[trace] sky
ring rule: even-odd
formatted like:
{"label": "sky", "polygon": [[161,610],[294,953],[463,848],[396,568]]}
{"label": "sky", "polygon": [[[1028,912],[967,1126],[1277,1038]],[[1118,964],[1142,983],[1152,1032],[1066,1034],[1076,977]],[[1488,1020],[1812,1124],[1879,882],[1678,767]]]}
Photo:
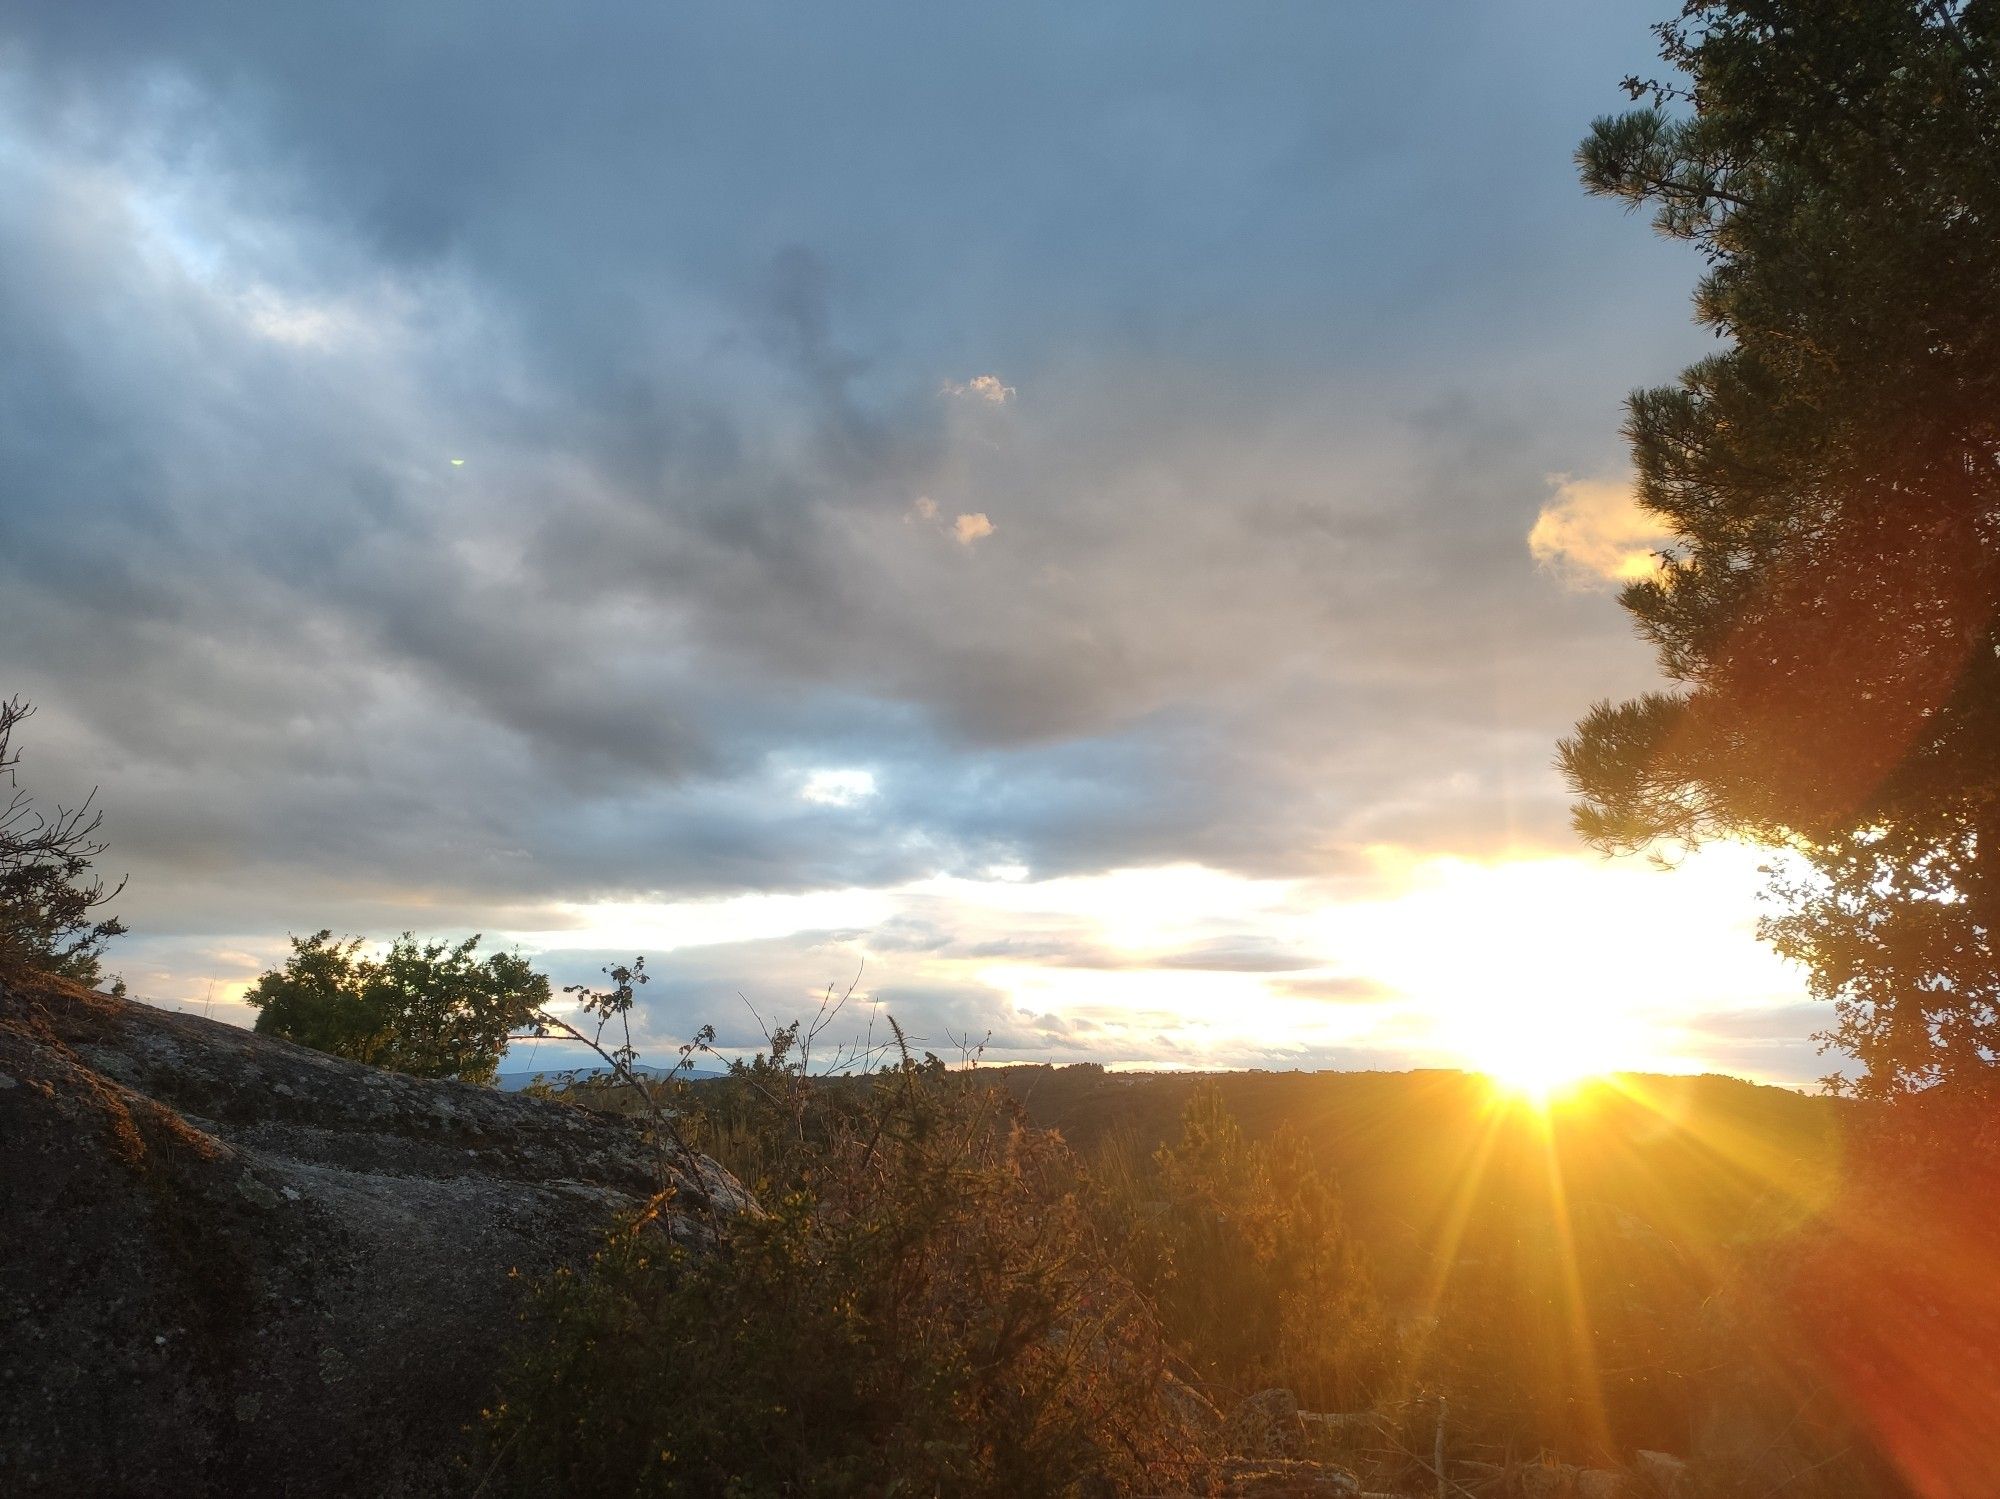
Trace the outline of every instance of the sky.
{"label": "sky", "polygon": [[137,994],[242,1020],[241,989],[305,932],[484,934],[570,983],[646,953],[642,1041],[666,1049],[708,1020],[728,1047],[852,984],[857,1025],[888,1011],[938,1051],[984,1041],[988,1057],[1171,1067],[1474,1066],[1528,1042],[1567,1045],[1605,1066],[1707,1067],[1792,1083],[1823,1073],[1801,979],[1754,942],[1758,854],[1720,846],[1671,871],[1601,860],[1574,842],[1552,745],[1593,700],[1653,686],[1653,664],[1612,597],[1657,540],[1630,502],[1621,405],[1711,347],[1689,316],[1694,257],[1577,186],[1570,152],[1627,73],[1648,73],[1657,3],[1175,5],[356,4],[0,6],[0,688],[33,700],[22,780],[43,801],[98,792],[128,935],[108,959]]}

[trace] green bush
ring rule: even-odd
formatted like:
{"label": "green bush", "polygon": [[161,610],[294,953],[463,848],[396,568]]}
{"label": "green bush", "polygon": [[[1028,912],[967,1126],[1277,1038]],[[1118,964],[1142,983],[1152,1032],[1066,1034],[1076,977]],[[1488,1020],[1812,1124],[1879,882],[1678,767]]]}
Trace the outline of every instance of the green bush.
{"label": "green bush", "polygon": [[491,1083],[511,1030],[524,1025],[549,1001],[549,982],[515,954],[496,953],[479,962],[472,956],[481,938],[474,936],[454,946],[436,942],[420,945],[406,932],[380,960],[361,957],[362,938],[338,939],[325,929],[306,939],[292,938],[292,954],[282,969],[265,973],[247,992],[244,999],[259,1012],[255,1029],[336,1055],[418,1076]]}

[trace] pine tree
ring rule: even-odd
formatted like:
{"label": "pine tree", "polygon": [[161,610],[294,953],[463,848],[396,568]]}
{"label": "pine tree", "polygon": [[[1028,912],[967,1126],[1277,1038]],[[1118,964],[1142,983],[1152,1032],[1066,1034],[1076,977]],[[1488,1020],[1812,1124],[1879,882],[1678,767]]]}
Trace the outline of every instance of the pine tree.
{"label": "pine tree", "polygon": [[1641,501],[1674,536],[1657,572],[1621,596],[1676,689],[1593,709],[1559,751],[1584,838],[1607,851],[1731,834],[1787,848],[1800,857],[1773,887],[1784,908],[1763,930],[1836,1008],[1829,1039],[1865,1063],[1864,1091],[1886,1095],[1950,1078],[1987,1078],[2000,1057],[2000,284],[2000,9],[1990,0],[1696,0],[1657,30],[1675,81],[1626,83],[1640,109],[1596,122],[1578,157],[1589,190],[1653,207],[1660,232],[1694,243],[1708,263],[1694,305],[1728,347],[1684,371],[1677,385],[1634,394],[1627,426]]}

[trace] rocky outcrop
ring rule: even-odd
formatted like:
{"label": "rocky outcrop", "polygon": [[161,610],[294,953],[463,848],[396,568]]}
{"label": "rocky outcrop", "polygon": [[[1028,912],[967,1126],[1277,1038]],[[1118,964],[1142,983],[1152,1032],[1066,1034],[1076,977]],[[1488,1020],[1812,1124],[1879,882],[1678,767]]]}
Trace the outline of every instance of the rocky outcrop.
{"label": "rocky outcrop", "polygon": [[1291,1390],[1275,1388],[1258,1392],[1242,1400],[1232,1412],[1224,1434],[1227,1451],[1236,1456],[1254,1459],[1296,1459],[1303,1455],[1306,1443],[1298,1400]]}
{"label": "rocky outcrop", "polygon": [[[0,990],[0,1491],[12,1495],[435,1495],[462,1486],[468,1432],[490,1394],[526,1284],[555,1267],[584,1260],[614,1216],[647,1200],[657,1183],[657,1160],[635,1122],[488,1089],[402,1077],[201,1019],[43,982]],[[706,1161],[699,1182],[682,1175],[666,1224],[681,1239],[701,1240],[712,1217],[750,1207],[739,1185]]]}
{"label": "rocky outcrop", "polygon": [[1635,1455],[1634,1469],[1650,1492],[1664,1499],[1689,1499],[1695,1487],[1688,1462],[1672,1455],[1656,1451],[1642,1450]]}

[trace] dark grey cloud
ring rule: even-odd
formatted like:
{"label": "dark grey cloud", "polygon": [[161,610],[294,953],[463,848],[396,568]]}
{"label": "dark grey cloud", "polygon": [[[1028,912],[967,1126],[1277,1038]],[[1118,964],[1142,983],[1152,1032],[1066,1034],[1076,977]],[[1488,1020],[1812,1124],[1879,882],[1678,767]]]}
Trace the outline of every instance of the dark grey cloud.
{"label": "dark grey cloud", "polygon": [[[43,6],[0,21],[0,684],[43,703],[30,754],[59,792],[101,782],[136,924],[166,944],[339,925],[533,928],[551,902],[872,885],[1020,863],[1042,876],[1172,861],[1324,879],[1353,872],[1365,843],[1476,851],[1564,837],[1549,743],[1584,704],[1647,673],[1607,605],[1537,571],[1522,542],[1553,473],[1615,471],[1618,398],[1697,347],[1683,308],[1691,266],[1573,186],[1569,146],[1647,50],[1638,3],[1498,15],[1477,6],[1228,8],[620,6]],[[1277,974],[1290,959],[1245,941],[1174,961]],[[825,768],[868,772],[876,791],[840,807],[799,794]],[[984,999],[932,996],[938,1014],[985,1024]]]}

